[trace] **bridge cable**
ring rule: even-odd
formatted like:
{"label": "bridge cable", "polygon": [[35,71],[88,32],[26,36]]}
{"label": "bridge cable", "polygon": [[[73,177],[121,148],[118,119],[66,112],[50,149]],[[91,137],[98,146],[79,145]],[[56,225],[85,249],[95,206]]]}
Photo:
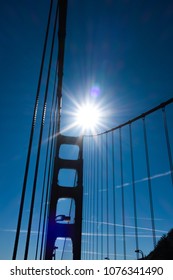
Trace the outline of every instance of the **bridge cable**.
{"label": "bridge cable", "polygon": [[169,135],[167,121],[165,107],[163,107],[162,110],[164,125],[165,134],[167,147],[169,162],[170,168],[170,172],[172,184],[173,186],[173,163],[171,151],[171,146],[170,144]]}
{"label": "bridge cable", "polygon": [[[46,229],[47,212],[48,208],[48,204],[50,200],[49,198],[50,194],[49,190],[50,188],[52,177],[54,175],[50,173],[53,173],[52,168],[53,164],[53,160],[55,156],[54,154],[55,153],[54,145],[55,143],[55,134],[56,128],[55,128],[57,112],[57,97],[56,95],[56,100],[54,106],[54,118],[52,130],[51,141],[50,154],[49,165],[48,172],[47,183],[45,199],[45,204],[43,218],[42,232],[41,247],[40,256],[40,260],[43,259],[43,245],[45,237]],[[58,61],[57,64],[58,66]],[[54,153],[52,152],[54,151]]]}
{"label": "bridge cable", "polygon": [[97,258],[97,246],[98,242],[97,225],[97,199],[98,195],[97,180],[97,170],[98,166],[97,162],[98,150],[98,145],[96,141],[95,142],[95,168],[94,166],[95,172],[95,183],[94,192],[95,196],[94,211],[94,223],[95,227],[94,231],[96,234],[94,235],[96,240],[95,242],[94,240],[94,245],[95,245],[94,249],[95,255],[94,255],[96,260]]}
{"label": "bridge cable", "polygon": [[94,213],[95,199],[95,195],[94,191],[95,187],[95,141],[93,141],[93,154],[92,161],[93,171],[92,186],[92,236],[91,234],[92,240],[91,255],[91,259],[94,259],[94,233],[95,233],[94,230]]}
{"label": "bridge cable", "polygon": [[[43,228],[42,232],[45,234],[42,236],[41,246],[40,259],[43,259],[45,254],[46,246],[45,247],[43,245],[45,239],[46,241],[47,237],[48,227],[48,223],[46,223],[48,219],[49,209],[49,204],[51,195],[51,191],[50,186],[52,186],[53,180],[53,175],[54,169],[53,167],[54,161],[56,154],[56,150],[55,148],[57,140],[57,119],[58,111],[59,109],[57,105],[58,103],[58,97],[56,93],[55,109],[53,110],[55,111],[54,115],[54,119],[52,133],[52,138],[50,156],[49,166],[47,183],[46,196],[45,201],[46,201],[44,209]],[[43,252],[43,247],[44,247],[44,251]],[[58,66],[58,62],[57,60],[57,64]]]}
{"label": "bridge cable", "polygon": [[[93,232],[93,219],[92,221],[93,217],[93,177],[91,177],[90,180],[90,189],[91,187],[90,194],[90,216],[89,216],[91,221],[90,228],[90,250],[89,248],[90,259],[92,258],[91,253],[92,255],[92,241],[93,237],[92,232],[93,234],[92,230]],[[89,169],[93,171],[93,155],[91,152],[91,169]],[[93,147],[93,140],[91,143],[91,151],[94,150]]]}
{"label": "bridge cable", "polygon": [[[131,164],[131,168],[132,180],[133,196],[133,202],[134,214],[135,230],[135,236],[136,246],[136,250],[139,250],[138,233],[138,229],[137,216],[137,212],[136,195],[136,191],[135,180],[134,163],[133,145],[132,134],[132,128],[130,123],[129,125],[130,142],[130,148]],[[137,259],[139,259],[139,252],[137,252]]]}
{"label": "bridge cable", "polygon": [[[37,238],[36,247],[35,260],[37,260],[38,250],[39,241],[40,237],[41,225],[42,218],[43,206],[45,194],[46,188],[46,179],[48,164],[48,160],[51,160],[47,158],[49,157],[48,156],[50,148],[49,148],[51,144],[49,143],[53,140],[50,140],[51,132],[51,122],[49,125],[48,139],[48,143],[46,151],[46,156],[44,169],[43,180],[43,184],[41,198],[40,212],[39,217],[38,231]],[[43,232],[42,232],[43,234],[45,233]],[[51,110],[52,112],[52,109]]]}
{"label": "bridge cable", "polygon": [[108,188],[108,134],[106,134],[106,221],[107,225],[106,229],[107,231],[107,258],[109,258],[109,203]]}
{"label": "bridge cable", "polygon": [[50,77],[52,62],[54,48],[55,36],[56,32],[56,28],[58,12],[58,5],[57,3],[56,15],[54,25],[53,37],[52,42],[50,56],[49,64],[48,69],[48,73],[47,77],[45,93],[44,100],[43,108],[42,113],[41,125],[40,130],[38,147],[37,154],[35,172],[34,177],[34,181],[33,185],[31,203],[30,208],[30,212],[28,226],[26,243],[25,250],[24,259],[27,260],[29,247],[31,231],[32,222],[34,205],[35,201],[36,186],[37,184],[38,172],[40,156],[41,148],[43,133],[44,124],[46,111],[47,103],[48,90],[49,86]]}
{"label": "bridge cable", "polygon": [[93,176],[91,180],[91,202],[92,200],[91,207],[92,214],[91,217],[92,221],[91,226],[91,251],[90,249],[91,253],[90,252],[91,256],[91,259],[93,259],[94,251],[94,203],[95,205],[94,196],[94,191],[95,179],[94,181],[95,177],[95,141],[93,141],[92,144],[93,149],[92,164],[92,169],[90,170],[93,170]]}
{"label": "bridge cable", "polygon": [[[90,177],[91,177],[89,173],[88,177],[88,181],[87,179],[88,185],[87,200],[86,207],[87,209],[86,214],[86,218],[85,216],[86,220],[87,227],[87,231],[86,235],[87,233],[86,239],[87,237],[86,253],[86,259],[88,259],[89,253],[89,238],[90,222],[89,224],[88,219],[90,216],[90,203],[89,199],[90,195]],[[87,170],[91,170],[90,167],[90,155],[91,151],[90,146],[90,139],[86,139],[88,144],[88,159]],[[85,168],[84,169],[85,171]]]}
{"label": "bridge cable", "polygon": [[[88,180],[88,185],[87,202],[87,206],[86,204],[87,210],[86,218],[87,228],[87,246],[86,255],[86,259],[89,259],[89,252],[90,236],[90,232],[91,222],[90,224],[88,220],[89,218],[90,216],[91,218],[91,200],[88,198],[90,198],[91,188],[91,177],[89,173]],[[90,139],[86,139],[88,140],[88,170],[91,170],[91,141]]]}
{"label": "bridge cable", "polygon": [[101,143],[102,151],[101,155],[102,153],[101,162],[101,177],[102,175],[101,184],[101,259],[103,259],[103,248],[104,250],[103,245],[103,221],[104,215],[103,211],[104,205],[103,195],[104,189],[103,190],[104,186],[104,183],[103,185],[104,179],[104,166],[103,168],[104,159],[103,154],[104,156],[104,147],[103,136],[101,136],[101,141],[102,139]]}
{"label": "bridge cable", "polygon": [[[86,188],[84,190],[84,196],[86,196],[86,198],[84,200],[84,213],[85,231],[84,248],[84,259],[87,259],[87,248],[88,240],[87,242],[88,237],[88,233],[87,235],[88,230],[88,226],[87,217],[88,217],[87,212],[89,208],[88,203],[89,184],[89,175],[88,177],[86,172],[85,174],[84,183],[84,188],[86,185]],[[89,170],[88,164],[89,162],[89,139],[86,139],[86,146],[84,159],[85,158],[87,159],[84,161],[85,167],[84,165],[84,170]]]}
{"label": "bridge cable", "polygon": [[53,123],[52,132],[52,137],[50,150],[49,165],[48,169],[47,182],[45,198],[45,203],[43,215],[43,216],[42,233],[40,254],[40,261],[43,257],[43,246],[45,234],[46,230],[45,231],[46,225],[46,220],[48,205],[49,190],[51,177],[51,169],[53,157],[52,155],[53,153],[53,148],[54,138],[53,140],[55,129],[55,123]]}
{"label": "bridge cable", "polygon": [[95,202],[96,186],[96,174],[95,170],[96,164],[96,148],[95,150],[96,143],[97,142],[93,141],[93,168],[94,172],[93,177],[93,189],[92,187],[93,191],[92,208],[93,215],[91,216],[93,216],[92,227],[92,258],[94,261],[95,257],[94,247],[95,241]]}
{"label": "bridge cable", "polygon": [[113,215],[114,231],[114,259],[118,258],[116,256],[116,202],[115,185],[115,160],[114,156],[115,157],[114,140],[114,133],[112,130],[111,134],[112,132],[112,169],[113,173],[112,180],[112,188],[113,196],[112,194],[113,204]]}
{"label": "bridge cable", "polygon": [[121,191],[122,207],[122,217],[123,233],[123,244],[124,258],[126,261],[126,239],[125,222],[125,211],[124,194],[124,187],[123,170],[123,166],[122,149],[122,136],[121,127],[119,130],[119,135],[120,151],[120,170],[121,186]]}
{"label": "bridge cable", "polygon": [[[43,179],[43,183],[41,199],[40,213],[39,217],[38,234],[37,239],[35,259],[37,259],[38,252],[38,248],[40,236],[41,225],[43,208],[44,199],[45,197],[45,206],[47,206],[47,200],[45,196],[46,190],[46,176],[48,172],[47,173],[48,166],[48,162],[50,167],[52,157],[51,148],[51,147],[53,143],[54,128],[53,115],[55,114],[56,94],[57,74],[58,65],[58,61],[57,59],[56,66],[54,81],[53,94],[51,107],[50,114],[50,120],[48,132],[48,143],[46,151],[46,156],[44,172]],[[49,160],[48,158],[49,150],[50,151]],[[42,231],[43,236],[44,235],[44,231]]]}
{"label": "bridge cable", "polygon": [[97,171],[96,180],[96,197],[97,195],[96,204],[96,229],[97,235],[96,250],[96,259],[98,259],[98,255],[99,243],[99,221],[98,223],[99,219],[99,163],[98,165],[99,161],[99,157],[100,145],[99,146],[100,139],[98,139],[97,144],[97,169],[96,173]]}
{"label": "bridge cable", "polygon": [[52,11],[53,1],[51,1],[50,4],[46,33],[43,50],[41,64],[38,83],[37,89],[33,116],[32,120],[32,124],[30,134],[30,138],[29,143],[27,156],[25,170],[23,184],[21,199],[17,225],[15,241],[12,259],[15,260],[17,255],[19,239],[21,227],[21,225],[23,213],[24,204],[26,192],[26,187],[28,178],[28,174],[30,162],[32,146],[36,120],[37,118],[37,114],[39,99],[41,84],[42,77],[43,73],[43,69],[45,62],[45,56],[47,47],[49,31],[50,27],[50,23]]}
{"label": "bridge cable", "polygon": [[153,201],[152,192],[151,179],[150,170],[149,155],[148,148],[147,133],[146,129],[145,116],[143,119],[143,124],[144,140],[145,147],[146,163],[147,170],[148,184],[149,196],[150,206],[151,222],[152,226],[153,242],[154,248],[156,245],[156,240],[155,225],[154,214]]}
{"label": "bridge cable", "polygon": [[138,120],[143,118],[160,109],[165,107],[170,104],[173,103],[173,98],[168,99],[166,102],[164,102],[153,108],[139,115],[138,116],[131,119],[126,122],[123,123],[119,125],[105,131],[95,134],[90,134],[90,135],[85,134],[84,136],[86,137],[90,137],[99,136],[110,132],[113,131],[117,130]]}
{"label": "bridge cable", "polygon": [[[85,228],[85,233],[84,248],[84,259],[87,259],[87,251],[88,237],[88,233],[87,235],[88,230],[88,226],[87,217],[90,217],[87,214],[89,207],[88,203],[89,203],[88,195],[89,193],[89,177],[85,172],[85,177],[84,188],[86,185],[86,187],[84,191],[84,195],[86,196],[86,199],[84,199],[84,206]],[[84,170],[89,170],[89,165],[88,167],[89,159],[89,139],[86,139],[86,147],[85,156],[86,160],[84,162],[85,165]]]}

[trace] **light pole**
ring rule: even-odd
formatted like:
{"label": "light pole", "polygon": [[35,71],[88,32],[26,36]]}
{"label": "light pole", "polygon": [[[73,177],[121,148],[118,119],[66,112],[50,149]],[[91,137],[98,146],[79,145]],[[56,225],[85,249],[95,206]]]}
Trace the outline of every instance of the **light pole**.
{"label": "light pole", "polygon": [[142,256],[142,259],[144,259],[144,254],[142,250],[138,249],[137,249],[134,251],[138,254],[139,252]]}

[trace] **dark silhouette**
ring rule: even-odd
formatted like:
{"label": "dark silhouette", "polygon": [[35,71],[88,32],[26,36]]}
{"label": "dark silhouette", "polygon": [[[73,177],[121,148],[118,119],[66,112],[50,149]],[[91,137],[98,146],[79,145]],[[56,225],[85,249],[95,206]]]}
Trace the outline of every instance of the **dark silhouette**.
{"label": "dark silhouette", "polygon": [[171,229],[168,233],[162,236],[155,247],[153,251],[152,251],[145,257],[142,259],[149,260],[173,260],[173,229]]}

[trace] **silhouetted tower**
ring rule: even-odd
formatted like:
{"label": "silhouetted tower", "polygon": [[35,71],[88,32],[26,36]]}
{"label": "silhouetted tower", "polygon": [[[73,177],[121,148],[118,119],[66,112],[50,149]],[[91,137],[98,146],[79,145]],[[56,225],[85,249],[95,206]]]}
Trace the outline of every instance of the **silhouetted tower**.
{"label": "silhouetted tower", "polygon": [[[54,258],[55,244],[57,238],[70,238],[72,242],[72,247],[73,259],[76,260],[81,258],[81,238],[82,216],[82,207],[83,187],[82,183],[83,173],[82,143],[83,141],[82,137],[74,137],[64,136],[60,134],[61,101],[62,97],[62,82],[63,70],[64,50],[65,40],[66,24],[67,2],[66,0],[59,0],[59,30],[58,34],[59,38],[59,49],[58,58],[59,62],[58,71],[58,91],[57,95],[58,99],[57,136],[55,151],[55,154],[53,170],[53,178],[50,197],[49,206],[48,224],[46,240],[45,245],[45,259],[50,260]],[[61,213],[57,213],[57,207],[59,202],[61,198],[68,199],[72,199],[75,203],[75,217],[73,222],[62,223],[56,220],[57,215],[62,217]],[[62,145],[71,145],[69,146],[77,145],[78,149],[78,155],[76,159],[61,159],[59,153]],[[71,185],[66,186],[62,181],[60,186],[59,181],[59,176],[62,169],[66,170],[68,177],[68,170],[73,170],[75,174],[75,182]]]}
{"label": "silhouetted tower", "polygon": [[[50,208],[48,226],[48,230],[46,246],[45,259],[52,259],[55,243],[57,238],[69,238],[72,240],[73,250],[73,259],[77,260],[81,258],[81,237],[82,215],[82,201],[83,191],[82,182],[83,170],[82,147],[82,138],[78,137],[70,137],[59,135],[57,140],[57,144],[55,160],[54,165],[54,174],[51,194],[50,203]],[[63,223],[56,221],[57,214],[61,215],[61,213],[57,213],[56,211],[59,200],[63,198],[65,199],[69,198],[74,200],[75,204],[75,218],[73,223]],[[78,159],[74,160],[62,159],[59,157],[59,153],[61,145],[77,145],[79,148]],[[58,183],[60,173],[62,169],[67,170],[74,170],[76,174],[76,184],[66,186]]]}

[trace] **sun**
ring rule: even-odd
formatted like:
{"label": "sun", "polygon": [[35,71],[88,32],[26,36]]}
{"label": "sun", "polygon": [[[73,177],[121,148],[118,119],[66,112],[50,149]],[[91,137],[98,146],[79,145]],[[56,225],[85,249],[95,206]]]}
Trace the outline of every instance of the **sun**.
{"label": "sun", "polygon": [[95,135],[100,134],[102,130],[103,131],[107,130],[108,116],[109,113],[107,109],[107,105],[105,106],[101,100],[96,100],[95,95],[94,98],[85,98],[85,100],[81,101],[82,100],[77,101],[69,95],[67,95],[71,102],[65,110],[63,111],[66,122],[67,123],[69,123],[69,125],[65,125],[63,128],[62,132],[64,133],[68,131],[68,133],[72,132],[73,130],[73,134],[87,135],[87,136],[91,135]]}
{"label": "sun", "polygon": [[79,106],[78,107],[76,113],[75,112],[76,125],[80,127],[84,131],[92,131],[96,130],[99,125],[101,116],[101,112],[97,105],[96,104],[88,103],[87,103]]}

